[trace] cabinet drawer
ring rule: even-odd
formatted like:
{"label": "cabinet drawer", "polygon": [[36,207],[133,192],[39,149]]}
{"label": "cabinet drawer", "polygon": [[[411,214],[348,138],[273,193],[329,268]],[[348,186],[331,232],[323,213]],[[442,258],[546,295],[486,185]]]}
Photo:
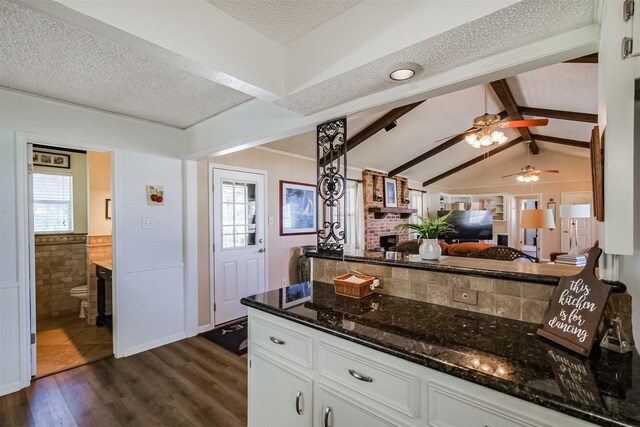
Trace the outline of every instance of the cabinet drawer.
{"label": "cabinet drawer", "polygon": [[331,346],[325,343],[319,343],[318,363],[320,375],[331,380],[337,384],[347,388],[360,394],[359,399],[372,406],[376,407],[381,404],[395,410],[404,415],[414,418],[419,415],[419,382],[416,377],[382,363],[364,358],[360,355],[354,354]]}
{"label": "cabinet drawer", "polygon": [[539,426],[542,424],[533,424],[521,419],[516,418],[505,411],[504,412],[481,401],[476,401],[466,397],[455,391],[442,388],[430,384],[428,400],[429,404],[428,423],[429,427],[457,427],[461,426],[474,427],[530,427]]}
{"label": "cabinet drawer", "polygon": [[275,354],[300,365],[307,368],[312,368],[312,338],[308,336],[292,330],[288,328],[260,318],[252,317],[249,323],[251,343],[253,345],[257,345]]}

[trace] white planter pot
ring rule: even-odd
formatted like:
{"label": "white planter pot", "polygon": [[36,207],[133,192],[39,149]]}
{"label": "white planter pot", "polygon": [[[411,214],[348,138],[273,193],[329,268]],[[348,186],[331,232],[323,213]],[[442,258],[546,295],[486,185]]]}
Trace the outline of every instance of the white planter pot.
{"label": "white planter pot", "polygon": [[441,256],[442,251],[437,239],[423,239],[421,244],[419,248],[419,253],[422,259],[427,260],[439,260]]}

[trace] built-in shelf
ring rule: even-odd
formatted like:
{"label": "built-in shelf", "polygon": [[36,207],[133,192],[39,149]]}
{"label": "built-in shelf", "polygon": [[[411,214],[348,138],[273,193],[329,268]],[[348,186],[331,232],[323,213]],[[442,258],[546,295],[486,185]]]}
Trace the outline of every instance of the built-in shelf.
{"label": "built-in shelf", "polygon": [[402,208],[386,207],[369,207],[367,211],[374,213],[375,219],[381,219],[385,218],[389,214],[399,214],[401,218],[409,218],[413,214],[417,213],[417,209]]}

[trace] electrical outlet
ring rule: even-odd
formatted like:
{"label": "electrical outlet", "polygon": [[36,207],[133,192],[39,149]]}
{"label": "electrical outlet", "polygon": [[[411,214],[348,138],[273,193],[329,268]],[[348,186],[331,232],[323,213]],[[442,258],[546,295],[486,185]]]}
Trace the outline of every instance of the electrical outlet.
{"label": "electrical outlet", "polygon": [[155,221],[153,217],[142,217],[142,228],[145,229],[154,229],[155,227]]}
{"label": "electrical outlet", "polygon": [[469,289],[457,288],[453,288],[453,301],[471,305],[478,305],[478,291]]}

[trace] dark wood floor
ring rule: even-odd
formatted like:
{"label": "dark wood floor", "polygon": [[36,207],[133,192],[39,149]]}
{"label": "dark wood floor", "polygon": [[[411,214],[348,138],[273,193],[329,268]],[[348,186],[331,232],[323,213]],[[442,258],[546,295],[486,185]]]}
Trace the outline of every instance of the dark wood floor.
{"label": "dark wood floor", "polygon": [[53,375],[34,381],[29,388],[0,398],[0,426],[150,426],[154,425],[171,426],[247,426],[247,357],[238,357],[201,337],[193,337],[130,357],[119,359],[110,358]]}

